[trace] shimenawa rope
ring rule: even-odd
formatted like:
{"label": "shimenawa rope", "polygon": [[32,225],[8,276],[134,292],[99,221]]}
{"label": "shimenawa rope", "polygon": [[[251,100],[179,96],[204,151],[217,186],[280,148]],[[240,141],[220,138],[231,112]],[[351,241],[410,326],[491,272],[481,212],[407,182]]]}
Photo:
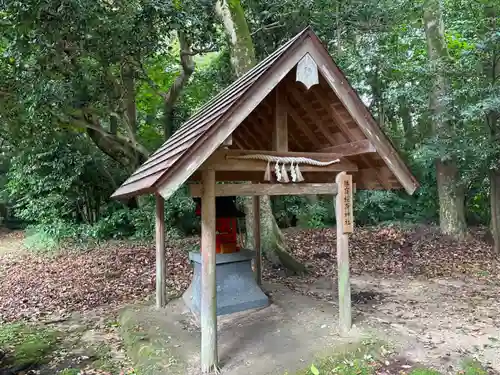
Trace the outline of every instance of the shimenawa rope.
{"label": "shimenawa rope", "polygon": [[290,182],[287,172],[286,165],[290,164],[289,168],[293,182],[300,182],[305,180],[299,168],[299,164],[303,164],[317,166],[326,166],[340,162],[340,159],[336,159],[331,161],[320,161],[304,157],[286,157],[261,154],[248,154],[250,155],[232,156],[228,155],[227,158],[230,159],[263,160],[267,162],[264,178],[265,181],[271,181],[271,172],[270,163],[275,162],[275,174],[278,182]]}

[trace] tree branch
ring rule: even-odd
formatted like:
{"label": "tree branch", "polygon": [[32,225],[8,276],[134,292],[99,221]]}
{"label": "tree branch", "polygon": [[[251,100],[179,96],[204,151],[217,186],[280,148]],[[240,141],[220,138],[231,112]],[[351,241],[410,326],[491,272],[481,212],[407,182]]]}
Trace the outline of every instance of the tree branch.
{"label": "tree branch", "polygon": [[149,151],[145,147],[135,140],[126,137],[118,133],[117,134],[113,134],[108,131],[97,121],[93,115],[86,112],[83,117],[75,115],[70,115],[68,120],[59,116],[59,120],[62,122],[68,122],[85,128],[90,129],[99,133],[104,137],[114,140],[119,143],[123,146],[127,146],[140,154],[145,160],[149,155]]}
{"label": "tree branch", "polygon": [[181,50],[181,56],[194,56],[199,54],[203,54],[212,52],[216,52],[218,50],[215,46],[212,46],[202,49],[192,48],[189,50]]}
{"label": "tree branch", "polygon": [[251,33],[251,37],[252,36],[260,32],[267,31],[275,29],[284,27],[285,26],[283,23],[282,25],[280,21],[276,21],[274,22],[263,26]]}
{"label": "tree branch", "polygon": [[181,53],[180,54],[180,61],[182,69],[181,73],[177,76],[175,80],[164,97],[164,135],[165,139],[168,139],[172,131],[173,113],[174,106],[182,91],[194,71],[195,67],[192,55],[193,51],[190,44],[184,32],[178,30],[178,35]]}

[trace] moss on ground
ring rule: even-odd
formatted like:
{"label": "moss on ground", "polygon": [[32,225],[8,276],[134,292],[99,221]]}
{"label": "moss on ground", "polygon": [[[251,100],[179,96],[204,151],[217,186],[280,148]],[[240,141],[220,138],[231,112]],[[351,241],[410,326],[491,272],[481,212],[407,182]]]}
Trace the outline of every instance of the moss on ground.
{"label": "moss on ground", "polygon": [[[406,375],[442,375],[439,371],[430,368],[420,367],[414,365],[407,369],[405,368],[411,366],[400,366],[406,362],[399,359],[395,360],[393,351],[387,349],[386,345],[381,342],[366,340],[360,343],[346,347],[337,352],[333,355],[324,357],[319,359],[312,365],[296,373],[295,375],[324,375],[331,374],[354,375],[373,375],[385,371],[382,373]],[[460,370],[458,370],[457,375],[487,375],[489,374],[479,362],[471,360],[464,360]]]}
{"label": "moss on ground", "polygon": [[[36,370],[43,374],[73,375],[80,374],[82,368],[87,367],[103,373],[116,374],[120,372],[121,366],[114,358],[108,345],[104,343],[94,346],[89,346],[81,341],[82,332],[65,332],[49,328],[43,325],[35,325],[20,322],[0,325],[0,369],[12,374],[23,373],[29,370]],[[72,349],[77,349],[78,354],[72,354]]]}
{"label": "moss on ground", "polygon": [[296,373],[296,375],[319,375],[332,374],[355,375],[368,375],[373,374],[380,360],[392,352],[382,342],[374,340],[363,340],[361,342],[336,349],[336,354],[320,358],[311,366]]}
{"label": "moss on ground", "polygon": [[53,352],[57,349],[60,335],[59,332],[42,327],[35,326],[22,323],[14,323],[12,324],[5,324],[0,326],[0,348],[4,353],[5,357],[0,362],[3,368],[16,370],[17,371],[42,365],[50,361]]}
{"label": "moss on ground", "polygon": [[185,363],[179,359],[174,350],[168,346],[168,342],[159,333],[163,332],[157,327],[152,326],[142,319],[138,319],[133,309],[123,311],[120,321],[120,325],[121,333],[127,353],[134,364],[134,368],[137,375],[164,375],[166,372],[170,375],[185,375],[186,371]]}

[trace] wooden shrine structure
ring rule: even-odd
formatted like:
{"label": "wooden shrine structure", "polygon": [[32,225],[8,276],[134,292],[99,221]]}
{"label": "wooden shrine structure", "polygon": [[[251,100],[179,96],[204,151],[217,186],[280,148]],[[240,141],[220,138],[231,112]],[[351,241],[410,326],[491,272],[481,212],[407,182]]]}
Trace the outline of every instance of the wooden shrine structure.
{"label": "wooden shrine structure", "polygon": [[312,30],[308,28],[297,35],[203,106],[187,121],[136,171],[123,184],[112,196],[119,199],[149,193],[156,195],[156,299],[158,308],[166,305],[166,269],[164,245],[164,199],[168,199],[181,185],[188,183],[193,196],[202,198],[202,219],[201,334],[201,368],[204,373],[217,368],[217,331],[215,269],[215,196],[253,196],[257,276],[260,280],[261,267],[260,258],[259,195],[336,194],[338,280],[339,292],[339,321],[341,332],[351,328],[351,309],[349,271],[348,235],[353,229],[352,198],[353,189],[405,189],[410,195],[417,189],[418,184],[388,139]]}

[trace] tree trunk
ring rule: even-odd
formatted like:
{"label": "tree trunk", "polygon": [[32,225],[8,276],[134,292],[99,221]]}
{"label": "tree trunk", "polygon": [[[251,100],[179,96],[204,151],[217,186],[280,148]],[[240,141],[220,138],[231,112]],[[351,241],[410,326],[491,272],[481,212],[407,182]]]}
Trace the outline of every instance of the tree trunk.
{"label": "tree trunk", "polygon": [[463,186],[458,184],[458,171],[454,162],[450,161],[446,161],[437,160],[436,165],[437,183],[440,208],[439,207],[440,225],[442,233],[461,239],[465,236],[466,229],[465,214],[465,192]]}
{"label": "tree trunk", "polygon": [[[446,63],[449,58],[444,32],[440,0],[426,0],[424,6],[424,25],[430,63],[434,86],[431,93],[430,108],[434,118],[433,125],[433,133],[438,136],[448,134],[453,131],[447,118],[447,110],[445,104],[445,98],[448,88],[448,83],[446,77]],[[458,170],[454,160],[440,159],[436,160],[436,170],[440,209],[439,213],[441,230],[445,233],[460,239],[464,237],[466,230],[464,189],[460,186]]]}
{"label": "tree trunk", "polygon": [[[491,213],[490,226],[492,235],[494,242],[494,250],[500,255],[500,170],[498,167],[490,170],[490,209]],[[491,60],[485,62],[484,70],[487,77],[491,79],[491,85],[496,88],[498,84],[498,77],[500,77],[500,62],[498,54],[500,50],[498,48],[492,53]],[[500,110],[493,110],[487,115],[486,119],[487,125],[490,130],[490,141],[493,146],[500,144]],[[485,16],[488,21],[491,31],[498,31],[497,23],[498,17],[495,6],[485,6]],[[492,160],[496,161],[500,160],[500,156],[497,149],[496,153],[491,156]]]}
{"label": "tree trunk", "polygon": [[[261,246],[264,257],[269,261],[276,266],[285,268],[292,275],[305,273],[307,270],[305,266],[288,253],[283,234],[277,224],[272,211],[271,201],[269,196],[262,196],[260,201],[261,207],[261,214],[260,218],[261,224]],[[246,230],[247,236],[247,243],[252,245],[253,241],[252,233],[254,225],[253,220],[247,220],[253,217],[253,205],[251,199],[245,197]]]}
{"label": "tree trunk", "polygon": [[191,44],[183,31],[178,31],[178,36],[180,47],[180,61],[182,69],[180,74],[178,75],[166,94],[162,95],[164,102],[164,109],[163,118],[164,126],[164,139],[168,140],[174,131],[174,121],[175,105],[182,92],[182,91],[187,84],[195,69]]}
{"label": "tree trunk", "polygon": [[491,222],[490,224],[492,235],[494,242],[494,248],[497,253],[500,254],[500,170],[490,170],[490,196],[491,218]]}
{"label": "tree trunk", "polygon": [[[244,13],[240,0],[218,0],[216,3],[216,11],[223,23],[231,48],[231,63],[237,77],[241,76],[254,66],[256,62],[254,47]],[[261,247],[264,255],[269,261],[278,266],[282,266],[288,270],[295,274],[305,272],[305,266],[293,258],[287,251],[287,247],[282,233],[277,224],[272,211],[270,196],[261,196]],[[251,236],[253,232],[253,207],[251,199],[245,199],[247,239],[249,244],[253,243]]]}
{"label": "tree trunk", "polygon": [[404,145],[407,150],[415,148],[414,131],[413,133],[412,119],[409,104],[406,98],[402,97],[399,102],[399,114],[401,118],[403,127],[404,137]]}
{"label": "tree trunk", "polygon": [[231,64],[237,77],[239,77],[252,68],[256,63],[255,50],[242,5],[240,0],[217,0],[216,5],[216,12],[224,24],[225,31],[231,48]]}

